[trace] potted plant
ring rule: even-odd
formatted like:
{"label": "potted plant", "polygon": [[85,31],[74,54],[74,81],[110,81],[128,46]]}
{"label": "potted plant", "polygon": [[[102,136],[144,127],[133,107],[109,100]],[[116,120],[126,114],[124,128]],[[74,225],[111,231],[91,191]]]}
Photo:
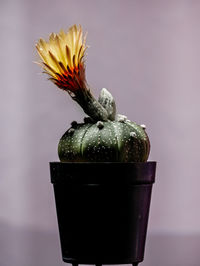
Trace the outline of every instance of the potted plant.
{"label": "potted plant", "polygon": [[61,162],[50,162],[51,179],[54,189],[63,261],[75,264],[125,264],[130,263],[136,265],[143,260],[151,194],[152,185],[155,177],[156,162],[147,162],[150,150],[150,143],[144,127],[128,120],[126,116],[116,114],[116,105],[113,97],[107,89],[102,88],[98,101],[93,95],[86,81],[84,55],[87,48],[85,35],[83,38],[81,26],[73,25],[67,33],[62,30],[57,34],[51,33],[48,43],[42,39],[35,45],[41,58],[40,64],[51,80],[61,89],[68,92],[72,99],[80,105],[88,116],[84,118],[84,123],[72,122],[71,126],[60,139],[58,146],[58,154]]}

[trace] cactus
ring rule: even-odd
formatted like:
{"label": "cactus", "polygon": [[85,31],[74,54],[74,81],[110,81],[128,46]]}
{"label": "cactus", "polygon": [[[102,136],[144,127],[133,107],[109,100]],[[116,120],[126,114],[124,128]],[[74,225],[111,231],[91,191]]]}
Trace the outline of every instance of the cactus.
{"label": "cactus", "polygon": [[71,126],[60,139],[58,146],[58,154],[61,162],[145,162],[148,158],[150,150],[150,143],[144,125],[139,125],[129,120],[123,115],[116,115],[116,105],[113,97],[107,89],[102,89],[98,100],[93,96],[85,78],[85,68],[84,55],[87,48],[86,43],[86,37],[82,37],[82,27],[73,25],[66,34],[62,29],[59,34],[52,33],[49,38],[49,43],[41,39],[35,44],[42,61],[38,63],[41,65],[45,73],[49,75],[49,79],[61,89],[67,91],[74,101],[80,105],[88,116],[84,119],[84,123],[72,122]]}

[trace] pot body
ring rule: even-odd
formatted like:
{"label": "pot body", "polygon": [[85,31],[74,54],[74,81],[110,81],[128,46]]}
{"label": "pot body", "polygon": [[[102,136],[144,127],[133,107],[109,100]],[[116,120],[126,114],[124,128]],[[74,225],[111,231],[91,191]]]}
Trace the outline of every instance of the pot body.
{"label": "pot body", "polygon": [[83,264],[127,264],[131,263],[136,265],[143,260],[147,227],[152,186],[155,176],[156,162],[136,163],[68,163],[50,162],[51,178],[54,188],[58,222],[63,260],[68,263]]}

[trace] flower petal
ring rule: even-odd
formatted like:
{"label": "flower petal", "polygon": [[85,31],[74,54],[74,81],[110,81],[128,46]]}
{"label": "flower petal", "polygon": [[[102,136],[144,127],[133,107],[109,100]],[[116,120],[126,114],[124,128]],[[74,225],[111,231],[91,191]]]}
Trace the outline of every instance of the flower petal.
{"label": "flower petal", "polygon": [[86,43],[86,34],[83,38],[83,35],[81,25],[73,25],[72,28],[71,26],[66,34],[62,28],[58,34],[51,33],[49,37],[49,41],[47,42],[41,38],[36,45],[37,50],[42,62],[40,64],[44,70],[50,77],[49,79],[52,81],[60,88],[73,92],[79,89],[86,89],[85,82],[86,84],[85,75],[85,68],[83,59],[85,52],[87,48]]}

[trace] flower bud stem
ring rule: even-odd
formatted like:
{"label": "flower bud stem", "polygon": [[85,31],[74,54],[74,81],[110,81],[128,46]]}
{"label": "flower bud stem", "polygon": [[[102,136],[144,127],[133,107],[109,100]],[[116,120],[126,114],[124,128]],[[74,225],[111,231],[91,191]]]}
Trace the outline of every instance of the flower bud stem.
{"label": "flower bud stem", "polygon": [[90,116],[94,121],[107,121],[108,119],[108,113],[106,109],[97,101],[91,93],[89,88],[87,86],[87,88],[76,91],[75,96],[76,97],[72,97],[82,108],[86,114]]}

